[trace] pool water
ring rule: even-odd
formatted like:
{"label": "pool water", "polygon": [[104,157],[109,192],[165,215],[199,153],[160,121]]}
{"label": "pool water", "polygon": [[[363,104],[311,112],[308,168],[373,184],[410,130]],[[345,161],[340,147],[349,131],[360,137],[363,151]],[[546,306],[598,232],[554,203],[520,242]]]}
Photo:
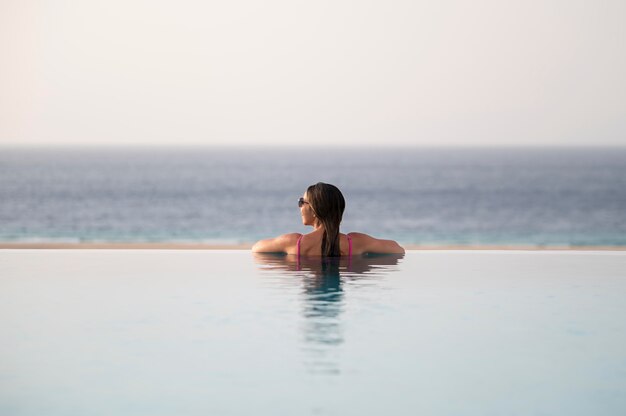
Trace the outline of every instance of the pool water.
{"label": "pool water", "polygon": [[626,415],[626,252],[444,251],[409,251],[405,256],[381,256],[322,262],[319,258],[296,260],[289,256],[255,255],[247,251],[123,250],[1,250],[0,255],[0,415],[408,415],[423,414],[434,415]]}

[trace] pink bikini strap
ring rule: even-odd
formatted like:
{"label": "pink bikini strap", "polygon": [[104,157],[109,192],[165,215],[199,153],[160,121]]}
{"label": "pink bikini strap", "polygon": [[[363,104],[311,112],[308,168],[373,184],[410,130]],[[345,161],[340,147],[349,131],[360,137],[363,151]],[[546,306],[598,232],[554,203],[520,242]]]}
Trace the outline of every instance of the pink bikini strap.
{"label": "pink bikini strap", "polygon": [[301,270],[300,257],[300,250],[301,240],[303,236],[302,234],[298,239],[297,242],[297,257],[296,262],[297,260],[296,267],[297,271],[299,271]]}
{"label": "pink bikini strap", "polygon": [[349,244],[348,259],[347,271],[351,272],[352,250],[352,242],[351,237],[347,234],[346,234],[348,241]]}
{"label": "pink bikini strap", "polygon": [[303,236],[302,234],[298,239],[297,242],[297,254],[299,258],[300,256],[300,252],[301,240]]}
{"label": "pink bikini strap", "polygon": [[346,234],[349,244],[349,251],[348,256],[351,257],[352,255],[352,241],[350,236],[348,235],[350,234]]}

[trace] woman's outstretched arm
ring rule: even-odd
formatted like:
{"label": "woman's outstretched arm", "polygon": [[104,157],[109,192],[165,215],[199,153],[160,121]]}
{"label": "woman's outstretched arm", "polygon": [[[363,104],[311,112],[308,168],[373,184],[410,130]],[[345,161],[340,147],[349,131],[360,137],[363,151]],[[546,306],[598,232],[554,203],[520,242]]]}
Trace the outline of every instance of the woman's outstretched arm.
{"label": "woman's outstretched arm", "polygon": [[252,252],[269,253],[287,253],[289,249],[295,246],[297,242],[297,239],[302,235],[298,233],[292,233],[290,234],[285,234],[278,237],[269,239],[261,240],[254,244],[252,248]]}

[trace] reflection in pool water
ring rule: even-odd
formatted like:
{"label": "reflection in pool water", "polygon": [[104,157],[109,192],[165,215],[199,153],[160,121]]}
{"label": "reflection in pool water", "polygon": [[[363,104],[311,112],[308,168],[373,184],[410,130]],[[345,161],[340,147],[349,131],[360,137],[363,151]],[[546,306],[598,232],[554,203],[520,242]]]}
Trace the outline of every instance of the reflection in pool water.
{"label": "reflection in pool water", "polygon": [[341,315],[345,307],[345,298],[344,284],[365,284],[381,278],[386,274],[394,271],[404,255],[400,254],[372,255],[326,258],[317,256],[313,257],[302,257],[280,254],[256,253],[255,260],[264,272],[280,279],[296,280],[302,285],[302,313],[304,320],[303,330],[307,369],[312,373],[335,374],[340,373],[336,347],[344,342],[344,335],[342,329]]}
{"label": "reflection in pool water", "polygon": [[518,415],[619,416],[626,414],[626,285],[626,253],[576,252],[444,252],[410,251],[402,258],[383,256],[324,261],[320,258],[297,260],[283,256],[253,256],[248,251],[139,250],[0,250],[0,416],[162,415],[394,415],[480,416]]}

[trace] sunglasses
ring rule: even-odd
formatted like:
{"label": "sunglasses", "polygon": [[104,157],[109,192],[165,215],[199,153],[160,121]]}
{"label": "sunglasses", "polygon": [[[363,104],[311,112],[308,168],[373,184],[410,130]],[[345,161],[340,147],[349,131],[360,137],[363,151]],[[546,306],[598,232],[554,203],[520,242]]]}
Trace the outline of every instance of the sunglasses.
{"label": "sunglasses", "polygon": [[298,200],[298,207],[300,207],[300,208],[305,204],[310,204],[306,201],[305,201],[303,197],[300,197]]}

